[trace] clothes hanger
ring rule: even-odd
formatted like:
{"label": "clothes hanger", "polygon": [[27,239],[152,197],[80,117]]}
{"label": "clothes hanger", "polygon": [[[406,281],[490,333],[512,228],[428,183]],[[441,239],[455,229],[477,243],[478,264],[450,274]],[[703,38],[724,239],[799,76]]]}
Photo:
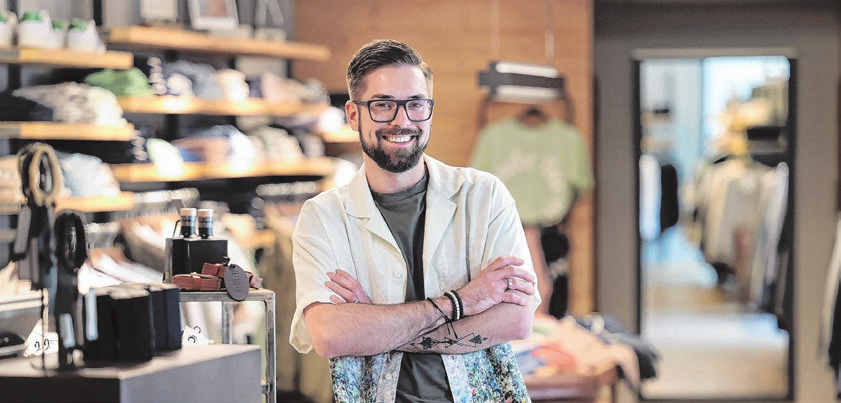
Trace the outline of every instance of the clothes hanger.
{"label": "clothes hanger", "polygon": [[540,106],[532,105],[525,108],[517,117],[518,121],[522,124],[532,127],[539,126],[547,123],[549,116]]}

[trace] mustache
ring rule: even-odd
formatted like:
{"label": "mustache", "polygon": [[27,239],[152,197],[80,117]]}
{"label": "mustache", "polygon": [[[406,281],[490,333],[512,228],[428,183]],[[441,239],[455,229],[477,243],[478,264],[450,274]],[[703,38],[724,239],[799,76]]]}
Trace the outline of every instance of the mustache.
{"label": "mustache", "polygon": [[412,136],[420,136],[422,133],[420,129],[414,128],[395,128],[391,129],[383,129],[377,130],[377,136],[403,136],[407,135]]}

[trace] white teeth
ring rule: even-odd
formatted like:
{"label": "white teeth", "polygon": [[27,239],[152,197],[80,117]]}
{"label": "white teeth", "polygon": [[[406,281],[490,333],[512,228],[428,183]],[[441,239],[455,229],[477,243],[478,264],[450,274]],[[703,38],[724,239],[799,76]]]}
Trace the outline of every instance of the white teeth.
{"label": "white teeth", "polygon": [[385,139],[391,142],[396,143],[403,143],[407,142],[411,140],[412,136],[404,135],[406,136],[386,136]]}

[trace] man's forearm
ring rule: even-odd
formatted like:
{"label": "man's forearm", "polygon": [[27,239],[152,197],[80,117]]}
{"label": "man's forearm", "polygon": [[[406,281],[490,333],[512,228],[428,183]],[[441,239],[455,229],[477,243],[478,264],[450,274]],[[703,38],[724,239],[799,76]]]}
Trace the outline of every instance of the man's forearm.
{"label": "man's forearm", "polygon": [[524,306],[508,303],[501,303],[481,313],[447,324],[442,324],[430,332],[414,339],[397,349],[404,352],[452,354],[462,354],[484,349],[503,342],[526,338],[531,332],[533,325],[534,307],[530,305]]}
{"label": "man's forearm", "polygon": [[392,305],[349,304],[336,305],[316,303],[305,309],[305,319],[312,338],[312,343],[317,353],[326,358],[349,355],[356,356],[369,356],[395,350],[444,324],[444,317],[427,301],[418,301],[409,303]]}

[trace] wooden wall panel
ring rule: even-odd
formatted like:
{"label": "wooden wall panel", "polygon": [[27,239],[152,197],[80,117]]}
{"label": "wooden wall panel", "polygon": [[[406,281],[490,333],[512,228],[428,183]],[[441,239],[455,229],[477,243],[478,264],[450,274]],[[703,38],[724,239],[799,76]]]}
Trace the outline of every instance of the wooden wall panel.
{"label": "wooden wall panel", "polygon": [[[318,78],[333,92],[346,92],[345,73],[346,64],[359,47],[372,40],[388,38],[404,41],[419,50],[434,72],[435,121],[428,153],[453,166],[467,164],[479,130],[479,107],[485,94],[478,86],[478,72],[486,69],[489,61],[495,59],[554,65],[566,77],[569,95],[574,105],[573,123],[581,132],[593,156],[593,0],[497,0],[427,0],[420,2],[403,2],[376,0],[358,0],[351,2],[338,2],[331,0],[308,0],[295,2],[295,41],[328,45],[333,57],[327,62],[294,62],[292,73],[296,79]],[[594,220],[592,195],[586,195],[575,208],[570,224],[571,250],[571,312],[579,314],[594,310]],[[494,121],[520,111],[524,105],[494,105],[488,109],[488,121]],[[546,32],[551,26],[554,52],[546,52]],[[551,104],[546,108],[562,110],[560,103],[556,109]],[[499,4],[498,12],[494,12],[494,4]]]}

